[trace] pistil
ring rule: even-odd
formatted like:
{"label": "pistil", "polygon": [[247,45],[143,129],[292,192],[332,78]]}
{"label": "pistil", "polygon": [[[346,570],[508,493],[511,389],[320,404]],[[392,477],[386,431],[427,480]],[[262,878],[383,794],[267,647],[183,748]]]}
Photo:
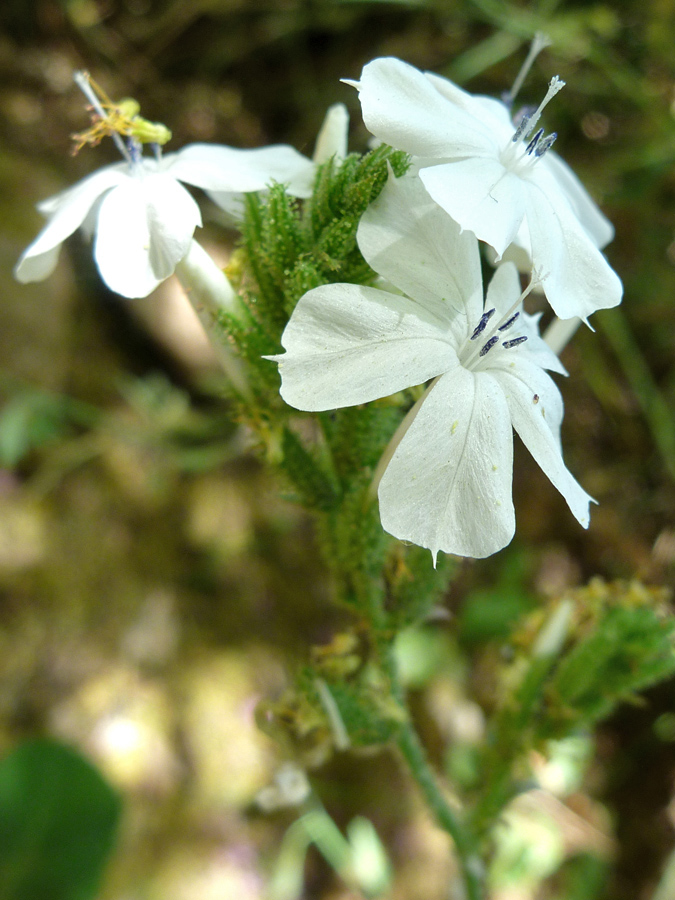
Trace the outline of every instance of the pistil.
{"label": "pistil", "polygon": [[[565,82],[556,75],[550,81],[546,95],[540,104],[532,115],[524,118],[514,135],[513,140],[515,142],[521,138],[526,138],[531,134],[538,122],[545,107],[553,98],[565,85]],[[521,127],[525,124],[524,128]]]}

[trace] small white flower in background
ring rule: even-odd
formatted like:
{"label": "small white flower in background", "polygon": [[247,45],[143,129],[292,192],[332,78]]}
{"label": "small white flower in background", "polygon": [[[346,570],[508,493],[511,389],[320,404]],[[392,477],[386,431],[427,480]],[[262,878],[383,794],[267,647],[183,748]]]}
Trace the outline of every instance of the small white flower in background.
{"label": "small white flower in background", "polygon": [[539,108],[514,126],[508,108],[496,99],[468,94],[448,80],[419,70],[395,58],[380,58],[364,66],[360,82],[347,81],[358,89],[366,127],[380,140],[413,155],[416,169],[429,195],[461,226],[494,248],[499,259],[513,242],[530,253],[534,268],[543,275],[543,288],[553,309],[562,318],[577,316],[585,320],[594,310],[616,306],[622,298],[622,284],[600,251],[613,237],[613,230],[568,166],[550,150],[556,135],[546,135],[538,125],[542,110],[565,83],[554,77]]}
{"label": "small white flower in background", "polygon": [[[72,187],[38,205],[38,209],[48,218],[47,225],[23,254],[15,269],[15,277],[22,282],[40,281],[55,269],[61,243],[80,227],[94,236],[94,257],[102,278],[111,290],[130,298],[146,296],[161,282],[172,274],[176,265],[187,253],[196,227],[201,225],[201,215],[197,203],[183,186],[183,182],[220,196],[262,190],[273,180],[285,183],[290,194],[307,198],[311,193],[315,165],[288,145],[277,145],[259,149],[243,150],[215,145],[195,144],[161,158],[158,147],[156,158],[144,157],[142,145],[132,137],[123,143],[114,129],[112,135],[125,156],[124,162],[102,168]],[[104,122],[111,104],[106,104],[98,118]],[[89,139],[81,135],[81,143],[96,143],[100,138]],[[90,98],[99,101],[94,93]]]}
{"label": "small white flower in background", "polygon": [[513,263],[502,264],[491,281],[484,304],[478,243],[472,232],[464,231],[429,198],[417,176],[395,179],[391,174],[385,189],[363,216],[358,231],[358,245],[371,267],[406,296],[355,284],[332,284],[313,289],[301,298],[281,339],[287,353],[271,358],[279,363],[282,396],[293,407],[304,410],[326,410],[370,401],[434,379],[409,419],[378,486],[382,526],[393,535],[431,549],[434,561],[439,551],[480,558],[492,554],[508,544],[514,534],[515,520],[512,498],[513,428],[584,527],[588,527],[590,498],[564,466],[560,441],[563,406],[561,394],[545,369],[566,374],[560,362],[538,335],[537,319],[522,312],[519,278]]}

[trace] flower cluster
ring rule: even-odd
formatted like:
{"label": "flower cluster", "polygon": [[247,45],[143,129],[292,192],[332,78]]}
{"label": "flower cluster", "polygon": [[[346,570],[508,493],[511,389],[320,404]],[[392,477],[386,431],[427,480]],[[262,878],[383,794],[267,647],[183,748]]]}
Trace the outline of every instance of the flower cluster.
{"label": "flower cluster", "polygon": [[[547,371],[566,374],[558,358],[538,334],[538,317],[526,314],[522,303],[531,286],[540,286],[558,317],[586,320],[595,310],[614,306],[621,301],[622,284],[600,251],[613,237],[613,230],[570,169],[551,149],[556,137],[540,127],[541,113],[565,83],[554,77],[540,106],[512,119],[509,104],[464,92],[449,81],[394,59],[377,59],[365,66],[357,87],[366,125],[375,139],[411,155],[411,170],[398,180],[394,174],[360,220],[356,241],[366,262],[383,281],[381,285],[327,284],[302,295],[280,340],[285,352],[268,358],[279,363],[284,401],[299,410],[318,411],[360,404],[425,384],[426,389],[404,418],[376,474],[382,526],[394,536],[429,548],[435,561],[439,551],[482,558],[507,545],[515,531],[512,486],[514,429],[583,527],[588,527],[590,498],[563,463],[560,435],[563,399]],[[135,100],[114,105],[104,98],[91,131],[78,136],[81,146],[111,134],[125,158],[39,206],[49,223],[20,259],[15,272],[20,281],[42,280],[54,269],[61,243],[80,226],[95,235],[94,256],[105,283],[125,297],[144,296],[179,266],[182,275],[201,212],[183,183],[204,189],[221,208],[237,214],[244,192],[265,190],[272,181],[282,182],[293,197],[310,197],[317,164],[346,154],[346,110],[340,105],[330,110],[311,161],[285,145],[248,151],[198,144],[162,157],[159,145],[171,137],[167,128],[138,118]],[[479,241],[490,247],[498,266],[483,297]],[[514,258],[525,259],[532,275],[529,289],[522,293]],[[154,145],[154,157],[143,156],[144,143]]]}
{"label": "flower cluster", "polygon": [[424,393],[405,418],[383,460],[378,492],[383,527],[394,536],[429,548],[435,561],[438,551],[485,558],[510,542],[516,526],[511,492],[514,429],[583,527],[588,527],[590,498],[564,465],[560,436],[564,403],[547,370],[566,374],[558,359],[539,336],[536,318],[523,312],[519,278],[512,261],[498,267],[483,298],[478,240],[490,245],[498,261],[517,250],[528,256],[533,273],[559,317],[586,319],[593,311],[620,303],[622,284],[600,251],[614,232],[570,169],[550,149],[556,137],[537,127],[544,108],[564,84],[554,77],[540,106],[513,123],[508,106],[491,98],[471,96],[447,80],[421,72],[397,59],[377,59],[365,67],[357,87],[366,125],[376,138],[412,155],[411,173],[398,180],[393,177],[360,221],[358,244],[369,265],[399,293],[345,283],[316,288],[301,297],[281,340],[286,353],[276,356],[282,380],[281,394],[290,405],[303,410],[323,410],[367,402],[431,381]]}

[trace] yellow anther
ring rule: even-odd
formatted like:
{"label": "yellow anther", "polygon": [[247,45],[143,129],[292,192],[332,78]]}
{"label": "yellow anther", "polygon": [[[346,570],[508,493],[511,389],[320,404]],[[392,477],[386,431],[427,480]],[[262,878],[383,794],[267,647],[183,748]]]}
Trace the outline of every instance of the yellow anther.
{"label": "yellow anther", "polygon": [[134,98],[126,98],[117,103],[113,103],[101,87],[86,73],[79,73],[78,83],[84,90],[83,83],[90,89],[84,92],[97,103],[90,105],[92,126],[84,132],[72,135],[75,145],[73,152],[74,155],[86,144],[93,146],[98,144],[104,137],[118,135],[125,138],[132,138],[141,144],[147,143],[166,144],[171,138],[171,131],[161,123],[153,123],[139,116],[140,106]]}

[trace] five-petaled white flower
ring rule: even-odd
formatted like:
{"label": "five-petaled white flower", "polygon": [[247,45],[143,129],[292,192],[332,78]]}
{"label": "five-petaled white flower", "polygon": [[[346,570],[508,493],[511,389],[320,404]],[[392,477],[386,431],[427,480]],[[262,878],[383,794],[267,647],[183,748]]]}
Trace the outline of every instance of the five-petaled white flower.
{"label": "five-petaled white flower", "polygon": [[554,77],[540,107],[515,126],[505,105],[492,98],[470,95],[446,79],[419,70],[395,58],[379,58],[364,66],[360,82],[347,81],[358,89],[365,125],[379,139],[414,156],[421,180],[430,196],[460,225],[493,247],[499,259],[513,241],[530,251],[534,267],[544,278],[542,286],[552,307],[561,318],[577,316],[585,320],[594,310],[616,306],[623,296],[621,282],[599,250],[611,240],[614,231],[568,166],[549,149],[555,138],[537,127],[541,111],[564,83]]}
{"label": "five-petaled white flower", "polygon": [[184,182],[222,197],[232,194],[262,190],[273,180],[286,184],[289,193],[301,197],[310,196],[315,165],[288,145],[277,145],[259,149],[243,150],[217,145],[195,144],[158,159],[141,156],[141,147],[130,144],[128,161],[102,168],[67,190],[39,204],[38,209],[48,217],[47,225],[23,254],[15,269],[15,277],[22,282],[40,281],[50,275],[55,267],[62,242],[81,226],[94,235],[94,256],[102,278],[113,291],[130,298],[145,296],[172,274],[177,263],[187,254],[195,228],[201,225],[201,214],[196,202],[180,182]]}
{"label": "five-petaled white flower", "polygon": [[372,401],[433,379],[387,465],[378,490],[383,528],[395,536],[431,549],[435,561],[438,550],[479,558],[496,552],[511,540],[515,526],[512,492],[513,428],[584,527],[588,527],[590,498],[564,466],[559,436],[564,407],[559,390],[544,369],[566,374],[564,368],[538,335],[537,319],[522,312],[519,277],[512,262],[501,265],[490,283],[484,305],[478,243],[472,232],[462,230],[428,196],[418,178],[409,176],[397,180],[391,175],[382,193],[363,215],[358,232],[359,247],[372,268],[404,295],[355,284],[332,284],[312,289],[300,299],[281,339],[287,353],[271,358],[279,363],[282,396],[293,407],[304,410],[324,410]]}

